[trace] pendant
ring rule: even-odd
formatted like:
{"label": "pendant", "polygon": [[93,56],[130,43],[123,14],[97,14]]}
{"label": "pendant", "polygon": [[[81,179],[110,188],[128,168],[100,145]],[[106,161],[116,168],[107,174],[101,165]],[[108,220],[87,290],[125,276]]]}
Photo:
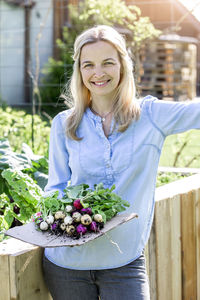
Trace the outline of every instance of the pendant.
{"label": "pendant", "polygon": [[105,120],[104,116],[102,119],[102,122],[106,121]]}

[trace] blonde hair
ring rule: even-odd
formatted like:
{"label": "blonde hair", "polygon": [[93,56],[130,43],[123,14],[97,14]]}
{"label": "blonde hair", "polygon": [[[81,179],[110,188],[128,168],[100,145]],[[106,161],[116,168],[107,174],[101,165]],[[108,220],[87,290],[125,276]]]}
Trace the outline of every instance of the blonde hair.
{"label": "blonde hair", "polygon": [[121,64],[121,75],[120,82],[116,91],[116,96],[113,105],[113,111],[115,122],[118,123],[118,131],[122,132],[126,130],[132,121],[139,119],[140,111],[139,105],[136,100],[136,94],[133,73],[133,64],[131,59],[128,54],[125,41],[121,34],[119,34],[116,30],[109,26],[103,25],[99,25],[85,31],[76,38],[74,45],[74,53],[73,60],[74,58],[73,73],[70,82],[71,98],[65,98],[69,107],[73,107],[72,112],[68,119],[66,131],[67,136],[75,140],[80,140],[83,138],[77,137],[76,131],[80,123],[85,110],[90,105],[91,97],[90,92],[83,83],[80,70],[80,56],[82,47],[89,43],[94,43],[100,41],[104,41],[110,43],[118,52]]}

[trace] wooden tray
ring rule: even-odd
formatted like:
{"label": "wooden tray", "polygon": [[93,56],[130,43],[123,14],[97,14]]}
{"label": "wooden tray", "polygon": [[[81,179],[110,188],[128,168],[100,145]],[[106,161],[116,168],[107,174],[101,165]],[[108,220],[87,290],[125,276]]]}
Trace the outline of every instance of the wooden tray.
{"label": "wooden tray", "polygon": [[103,235],[107,232],[116,227],[133,219],[134,218],[138,217],[136,213],[132,213],[130,214],[120,214],[116,216],[106,223],[103,229],[102,229],[97,233],[89,233],[78,239],[73,239],[64,235],[60,235],[60,236],[52,234],[48,232],[42,232],[36,229],[36,225],[32,222],[22,226],[17,226],[10,229],[5,232],[5,234],[12,237],[23,241],[28,243],[42,247],[51,247],[74,246],[78,246],[93,240]]}

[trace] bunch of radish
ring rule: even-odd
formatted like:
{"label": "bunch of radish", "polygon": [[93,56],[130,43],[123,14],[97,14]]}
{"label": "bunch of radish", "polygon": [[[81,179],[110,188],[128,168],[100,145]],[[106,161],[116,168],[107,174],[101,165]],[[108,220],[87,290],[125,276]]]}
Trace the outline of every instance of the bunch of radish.
{"label": "bunch of radish", "polygon": [[79,238],[85,234],[89,232],[99,232],[103,228],[104,224],[103,218],[101,214],[94,214],[90,207],[84,208],[81,203],[80,199],[76,199],[73,203],[73,205],[66,205],[64,210],[59,210],[54,213],[50,213],[45,216],[40,212],[36,213],[33,219],[38,228],[42,231],[47,231],[51,232],[55,234],[66,235],[73,238]]}

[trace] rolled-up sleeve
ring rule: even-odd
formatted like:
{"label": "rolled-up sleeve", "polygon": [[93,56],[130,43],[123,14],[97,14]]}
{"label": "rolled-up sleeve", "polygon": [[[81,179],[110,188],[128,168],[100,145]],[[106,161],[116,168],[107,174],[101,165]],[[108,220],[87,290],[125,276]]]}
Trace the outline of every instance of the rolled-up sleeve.
{"label": "rolled-up sleeve", "polygon": [[172,134],[180,133],[192,129],[200,129],[200,101],[175,102],[166,101],[162,101],[155,98],[153,100],[147,101],[147,108],[150,120],[154,125],[156,127],[166,136]]}
{"label": "rolled-up sleeve", "polygon": [[59,195],[62,196],[63,194],[63,190],[66,186],[71,177],[71,171],[68,164],[69,158],[68,152],[66,146],[65,139],[66,139],[64,127],[61,118],[61,114],[59,114],[53,119],[52,123],[50,135],[49,154],[49,171],[48,182],[44,190],[46,195],[51,191],[59,191]]}

